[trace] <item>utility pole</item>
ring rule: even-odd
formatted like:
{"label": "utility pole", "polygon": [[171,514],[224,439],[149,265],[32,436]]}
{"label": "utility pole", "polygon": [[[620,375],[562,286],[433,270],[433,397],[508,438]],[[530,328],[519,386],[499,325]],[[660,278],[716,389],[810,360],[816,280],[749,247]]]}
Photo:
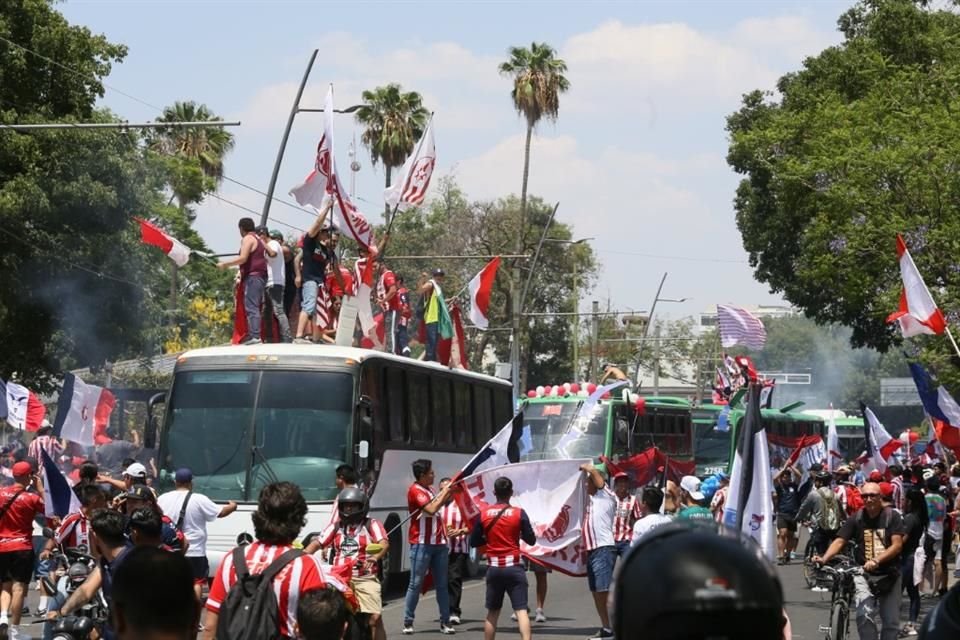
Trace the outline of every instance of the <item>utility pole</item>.
{"label": "utility pole", "polygon": [[577,381],[579,373],[579,316],[578,309],[579,305],[578,294],[578,263],[574,259],[572,272],[573,282],[573,319],[572,334],[573,338],[572,353],[572,361],[573,365],[572,370],[573,376],[571,381]]}
{"label": "utility pole", "polygon": [[592,303],[591,336],[591,347],[590,364],[589,379],[591,382],[597,379],[597,357],[599,326],[599,302],[595,300]]}
{"label": "utility pole", "polygon": [[654,396],[659,395],[659,378],[660,356],[660,340],[661,328],[659,324],[656,325],[654,336],[654,350],[653,373]]}
{"label": "utility pole", "polygon": [[696,366],[695,381],[696,385],[695,390],[695,403],[698,407],[702,404],[703,394],[703,385],[701,377],[702,372],[701,369],[702,358],[696,358]]}

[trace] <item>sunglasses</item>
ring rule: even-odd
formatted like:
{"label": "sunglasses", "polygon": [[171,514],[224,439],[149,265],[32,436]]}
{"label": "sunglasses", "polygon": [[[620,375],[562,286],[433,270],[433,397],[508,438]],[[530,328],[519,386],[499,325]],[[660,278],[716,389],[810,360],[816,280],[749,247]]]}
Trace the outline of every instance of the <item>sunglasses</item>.
{"label": "sunglasses", "polygon": [[861,493],[862,498],[877,498],[881,497],[881,494],[877,493]]}

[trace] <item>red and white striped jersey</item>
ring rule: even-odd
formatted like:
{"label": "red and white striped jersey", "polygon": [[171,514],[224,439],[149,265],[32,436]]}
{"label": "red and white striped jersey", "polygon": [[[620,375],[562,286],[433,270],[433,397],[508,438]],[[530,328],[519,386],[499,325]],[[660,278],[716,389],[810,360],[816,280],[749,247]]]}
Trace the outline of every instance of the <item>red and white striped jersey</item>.
{"label": "red and white striped jersey", "polygon": [[[448,531],[465,528],[464,519],[461,511],[459,507],[455,502],[451,502],[443,507],[441,511],[442,520]],[[469,533],[449,538],[449,542],[450,552],[463,553],[469,553]]]}
{"label": "red and white striped jersey", "polygon": [[517,566],[522,563],[522,556],[520,550],[520,540],[524,511],[518,507],[513,507],[508,504],[499,503],[484,507],[481,512],[480,519],[486,541],[484,552],[489,567],[506,567]]}
{"label": "red and white striped jersey", "polygon": [[55,537],[58,544],[66,548],[72,548],[83,546],[90,550],[90,526],[89,521],[84,514],[80,512],[76,512],[68,515],[63,521],[58,529]]}
{"label": "red and white striped jersey", "polygon": [[342,565],[350,561],[355,561],[352,575],[357,578],[375,574],[375,571],[371,571],[365,566],[368,559],[366,549],[368,544],[380,542],[387,539],[386,530],[378,520],[369,517],[364,524],[354,525],[328,525],[321,534],[319,542],[324,548],[331,547],[334,552],[331,564],[336,565]]}
{"label": "red and white striped jersey", "polygon": [[584,516],[583,537],[585,549],[589,551],[605,546],[611,546],[615,545],[613,533],[613,523],[617,507],[617,499],[615,494],[605,485],[593,495],[588,497]]}
{"label": "red and white striped jersey", "polygon": [[[297,638],[296,613],[300,595],[312,590],[324,588],[326,583],[322,575],[319,561],[311,555],[303,555],[287,564],[275,577],[273,587],[277,598],[279,615],[278,630],[281,635],[292,638]],[[214,577],[206,603],[206,608],[217,614],[231,587],[237,582],[232,551],[225,555]],[[268,545],[257,541],[246,546],[244,552],[249,572],[255,574],[263,572],[271,562],[292,547],[284,545]]]}
{"label": "red and white striped jersey", "polygon": [[633,529],[633,525],[641,516],[640,509],[640,505],[635,495],[629,495],[624,499],[617,498],[617,506],[614,521],[614,542],[629,541],[632,539]]}
{"label": "red and white striped jersey", "polygon": [[727,493],[727,488],[725,487],[718,488],[713,497],[710,504],[710,508],[714,515],[714,519],[718,522],[722,523]]}
{"label": "red and white striped jersey", "polygon": [[447,541],[439,510],[433,517],[420,510],[436,497],[432,489],[415,482],[409,488],[407,497],[408,501],[408,509],[412,516],[409,529],[408,538],[409,544],[432,544],[445,545]]}
{"label": "red and white striped jersey", "polygon": [[28,450],[28,455],[38,461],[38,464],[42,464],[42,460],[40,450],[43,449],[54,462],[59,462],[59,458],[63,452],[63,448],[61,442],[54,436],[46,435],[36,437],[29,445]]}

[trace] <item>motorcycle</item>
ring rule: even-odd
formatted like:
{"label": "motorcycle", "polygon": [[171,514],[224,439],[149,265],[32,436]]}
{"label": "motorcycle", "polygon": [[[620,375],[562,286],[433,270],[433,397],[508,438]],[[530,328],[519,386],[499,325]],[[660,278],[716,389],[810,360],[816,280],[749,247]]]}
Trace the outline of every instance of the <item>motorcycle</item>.
{"label": "motorcycle", "polygon": [[[59,599],[62,604],[83,584],[97,565],[96,560],[90,556],[87,547],[64,548],[58,544],[50,554],[50,576],[42,578],[41,584],[46,596]],[[50,622],[53,640],[86,640],[91,637],[91,633],[107,619],[108,606],[101,589],[90,602],[80,607],[71,615]],[[55,534],[50,528],[43,528],[44,538],[55,539]]]}

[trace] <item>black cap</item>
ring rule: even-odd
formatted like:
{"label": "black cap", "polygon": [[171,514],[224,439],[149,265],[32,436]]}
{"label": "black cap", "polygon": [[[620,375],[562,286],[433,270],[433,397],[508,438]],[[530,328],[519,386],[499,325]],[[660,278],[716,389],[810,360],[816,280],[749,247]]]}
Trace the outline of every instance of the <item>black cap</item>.
{"label": "black cap", "polygon": [[262,226],[257,226],[255,230],[257,234],[262,235],[269,235],[269,230],[267,226],[261,225]]}
{"label": "black cap", "polygon": [[136,499],[153,502],[155,501],[155,494],[147,485],[137,484],[131,487],[123,496],[124,498],[131,499]]}
{"label": "black cap", "polygon": [[445,275],[445,273],[442,269],[438,268],[435,268],[431,274],[435,277],[441,277]]}

